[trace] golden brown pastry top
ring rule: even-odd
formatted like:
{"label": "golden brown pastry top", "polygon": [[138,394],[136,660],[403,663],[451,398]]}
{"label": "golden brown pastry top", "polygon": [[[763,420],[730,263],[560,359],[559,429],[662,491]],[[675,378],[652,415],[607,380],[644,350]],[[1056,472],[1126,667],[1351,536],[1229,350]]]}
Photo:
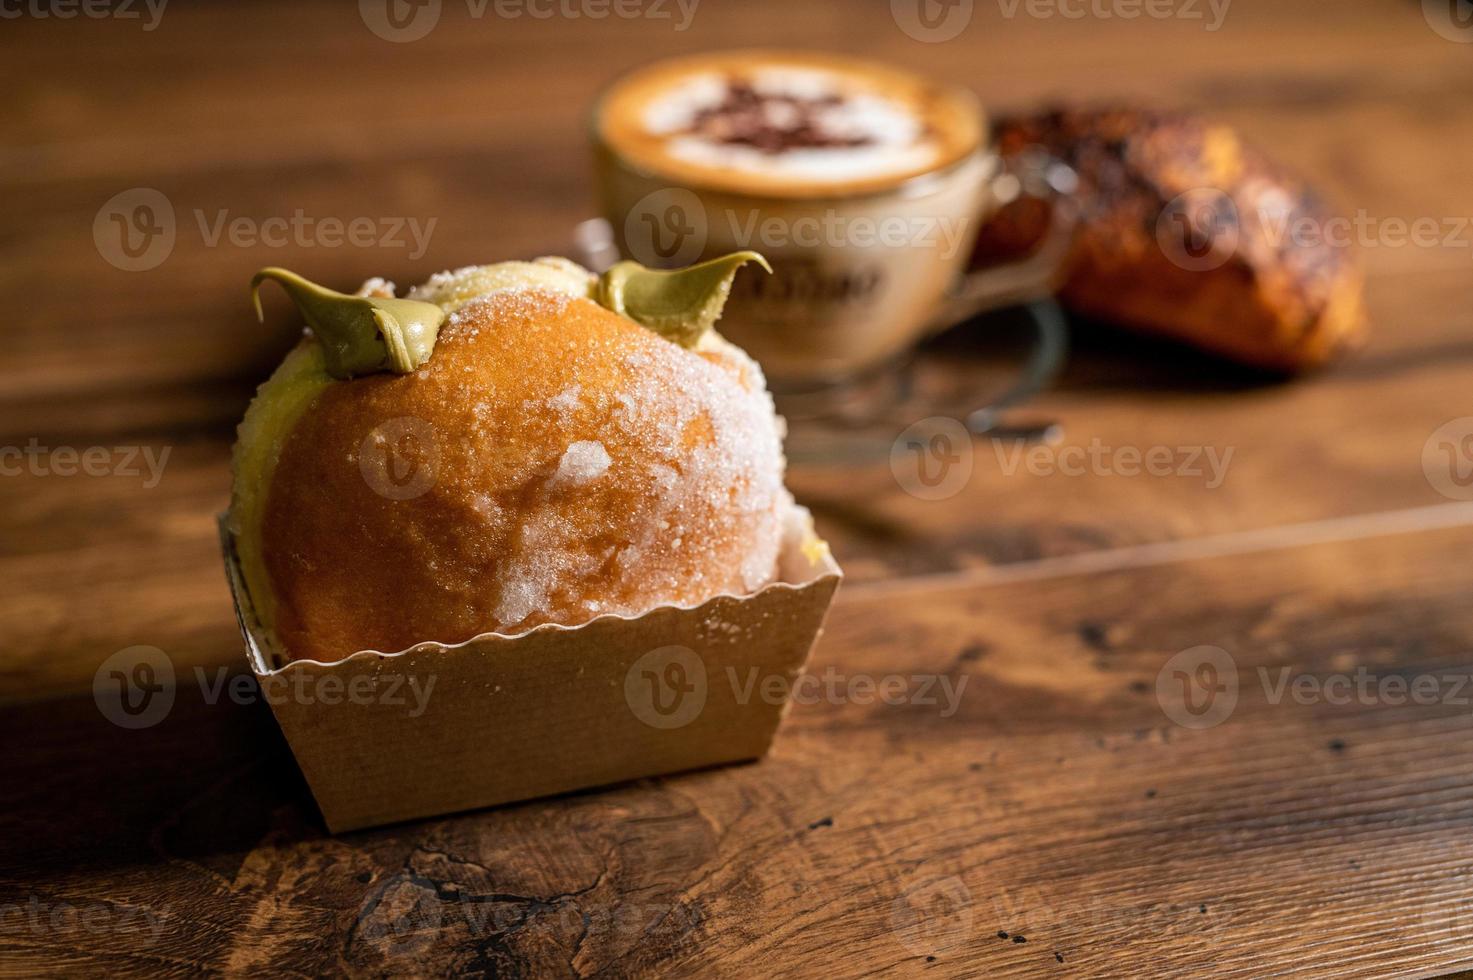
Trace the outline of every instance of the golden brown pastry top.
{"label": "golden brown pastry top", "polygon": [[780,429],[756,366],[724,341],[689,351],[590,301],[545,291],[507,291],[463,307],[443,326],[431,361],[412,374],[371,376],[325,387],[285,440],[266,500],[262,531],[264,561],[274,587],[276,636],[294,657],[333,660],[364,648],[392,652],[423,641],[457,642],[490,630],[512,632],[546,622],[574,624],[605,612],[635,614],[662,603],[696,603],[722,591],[740,592],[763,585],[773,574],[782,516]]}

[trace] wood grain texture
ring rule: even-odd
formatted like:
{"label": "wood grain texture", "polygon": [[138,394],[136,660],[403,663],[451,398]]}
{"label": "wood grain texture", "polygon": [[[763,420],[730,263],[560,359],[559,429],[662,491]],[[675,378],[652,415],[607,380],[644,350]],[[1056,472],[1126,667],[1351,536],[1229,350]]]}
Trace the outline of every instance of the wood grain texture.
{"label": "wood grain texture", "polygon": [[[1186,352],[1079,323],[1065,376],[1019,415],[1061,420],[1064,447],[1187,447],[1232,455],[1219,486],[1200,476],[1065,475],[1010,465],[1007,444],[975,443],[972,476],[954,497],[924,501],[902,490],[887,461],[894,436],[921,416],[961,412],[1004,381],[1018,353],[1016,322],[994,317],[930,344],[915,369],[922,396],[840,441],[795,422],[791,481],[850,574],[809,674],[965,680],[956,710],[827,699],[794,707],[766,761],[330,839],[265,704],[207,703],[199,685],[244,669],[213,534],[228,494],[228,442],[246,400],[297,330],[280,302],[256,325],[242,285],[260,264],[286,264],[343,287],[377,273],[408,283],[449,265],[568,249],[569,229],[592,211],[584,130],[589,100],[618,72],[655,56],[774,42],[843,50],[922,68],[1013,109],[1059,97],[1136,98],[1208,109],[1317,181],[1344,210],[1376,220],[1473,216],[1470,46],[1443,41],[1407,1],[1234,0],[1219,31],[1188,20],[1036,18],[983,2],[958,40],[926,45],[897,30],[887,3],[700,2],[687,31],[659,19],[473,18],[455,1],[423,42],[390,45],[366,31],[352,4],[169,5],[155,31],[117,20],[22,18],[1,25],[0,296],[9,299],[0,447],[168,451],[159,476],[0,475],[0,910],[0,975],[389,974],[620,975],[1431,976],[1473,966],[1468,705],[1271,700],[1260,675],[1434,677],[1446,695],[1469,673],[1472,514],[1433,489],[1421,459],[1438,425],[1473,413],[1472,245],[1363,247],[1373,339],[1357,358],[1295,384],[1273,384]],[[435,221],[426,249],[210,243],[218,216],[261,218],[307,216]],[[161,647],[184,682],[163,724],[125,732],[102,718],[89,691],[102,660],[134,643]],[[159,188],[177,211],[177,244],[157,269],[128,273],[106,263],[91,235],[102,202],[134,186]],[[1220,727],[1193,731],[1169,720],[1155,686],[1169,657],[1202,644],[1227,651],[1241,684],[1236,709]]]}
{"label": "wood grain texture", "polygon": [[[1471,526],[1007,584],[958,573],[943,582],[859,585],[843,595],[809,671],[841,693],[794,706],[771,757],[759,763],[328,839],[264,705],[210,704],[188,683],[164,723],[121,740],[87,698],[14,708],[3,721],[8,745],[45,726],[66,731],[6,760],[0,888],[50,908],[97,909],[98,931],[8,928],[3,948],[35,968],[97,970],[109,963],[182,975],[194,966],[311,975],[338,971],[742,975],[820,964],[841,977],[929,967],[941,975],[1226,976],[1388,974],[1473,960],[1466,873],[1471,862],[1469,676]],[[1157,674],[1172,654],[1207,643],[1234,657],[1241,686],[1236,709],[1221,726],[1195,731],[1168,722],[1155,695]],[[1450,704],[1273,703],[1258,670],[1320,679],[1364,669],[1372,678],[1435,676]],[[959,698],[871,704],[847,680],[893,674],[944,677]]]}

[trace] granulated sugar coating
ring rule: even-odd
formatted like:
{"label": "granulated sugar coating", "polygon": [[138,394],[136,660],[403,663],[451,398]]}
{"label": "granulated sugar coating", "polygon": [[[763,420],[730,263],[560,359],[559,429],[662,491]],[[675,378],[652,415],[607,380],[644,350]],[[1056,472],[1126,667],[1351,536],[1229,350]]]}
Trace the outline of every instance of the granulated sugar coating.
{"label": "granulated sugar coating", "polygon": [[611,463],[610,457],[601,443],[596,441],[580,441],[572,444],[564,454],[554,476],[554,483],[563,486],[578,486],[586,484],[606,473]]}
{"label": "granulated sugar coating", "polygon": [[782,429],[758,366],[739,350],[711,335],[693,352],[585,299],[539,289],[509,289],[461,305],[445,324],[429,363],[411,375],[373,375],[327,387],[285,440],[264,515],[265,562],[277,595],[276,633],[293,656],[333,661],[360,649],[399,650],[421,641],[457,642],[486,631],[517,632],[548,622],[576,625],[605,612],[633,616],[661,604],[694,605],[720,593],[750,593],[773,579],[790,498],[783,486]]}

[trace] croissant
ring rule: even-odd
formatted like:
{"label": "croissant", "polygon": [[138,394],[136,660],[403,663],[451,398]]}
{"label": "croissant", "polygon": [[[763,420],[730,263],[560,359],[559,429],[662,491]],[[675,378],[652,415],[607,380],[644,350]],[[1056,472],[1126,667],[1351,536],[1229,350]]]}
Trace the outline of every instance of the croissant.
{"label": "croissant", "polygon": [[[1001,119],[996,126],[997,146],[1006,159],[1038,146],[1075,168],[1080,221],[1062,271],[1061,302],[1085,316],[1176,339],[1245,364],[1289,374],[1320,366],[1360,342],[1366,332],[1361,275],[1352,255],[1325,226],[1336,215],[1308,185],[1241,140],[1233,129],[1189,112],[1119,107],[1087,110],[1065,108]],[[1048,206],[1035,198],[1019,198],[1001,208],[981,230],[974,265],[1025,254],[1041,240],[1049,221]]]}

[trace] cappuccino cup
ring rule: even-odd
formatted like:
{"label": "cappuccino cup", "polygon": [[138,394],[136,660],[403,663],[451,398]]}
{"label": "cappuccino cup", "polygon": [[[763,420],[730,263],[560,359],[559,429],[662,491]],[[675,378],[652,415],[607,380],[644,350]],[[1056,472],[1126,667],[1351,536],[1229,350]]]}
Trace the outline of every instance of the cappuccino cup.
{"label": "cappuccino cup", "polygon": [[596,103],[592,122],[599,193],[619,253],[649,266],[676,267],[735,250],[754,249],[769,258],[774,273],[739,275],[718,329],[758,359],[775,388],[795,391],[848,381],[893,361],[923,338],[988,308],[1049,293],[1067,241],[1067,208],[1055,206],[1056,227],[1043,247],[1021,264],[964,273],[979,229],[996,207],[1021,193],[1058,197],[1061,166],[1041,158],[1009,171],[987,141],[983,111],[972,93],[884,65],[825,54],[749,49],[668,60],[642,68],[615,82]]}

